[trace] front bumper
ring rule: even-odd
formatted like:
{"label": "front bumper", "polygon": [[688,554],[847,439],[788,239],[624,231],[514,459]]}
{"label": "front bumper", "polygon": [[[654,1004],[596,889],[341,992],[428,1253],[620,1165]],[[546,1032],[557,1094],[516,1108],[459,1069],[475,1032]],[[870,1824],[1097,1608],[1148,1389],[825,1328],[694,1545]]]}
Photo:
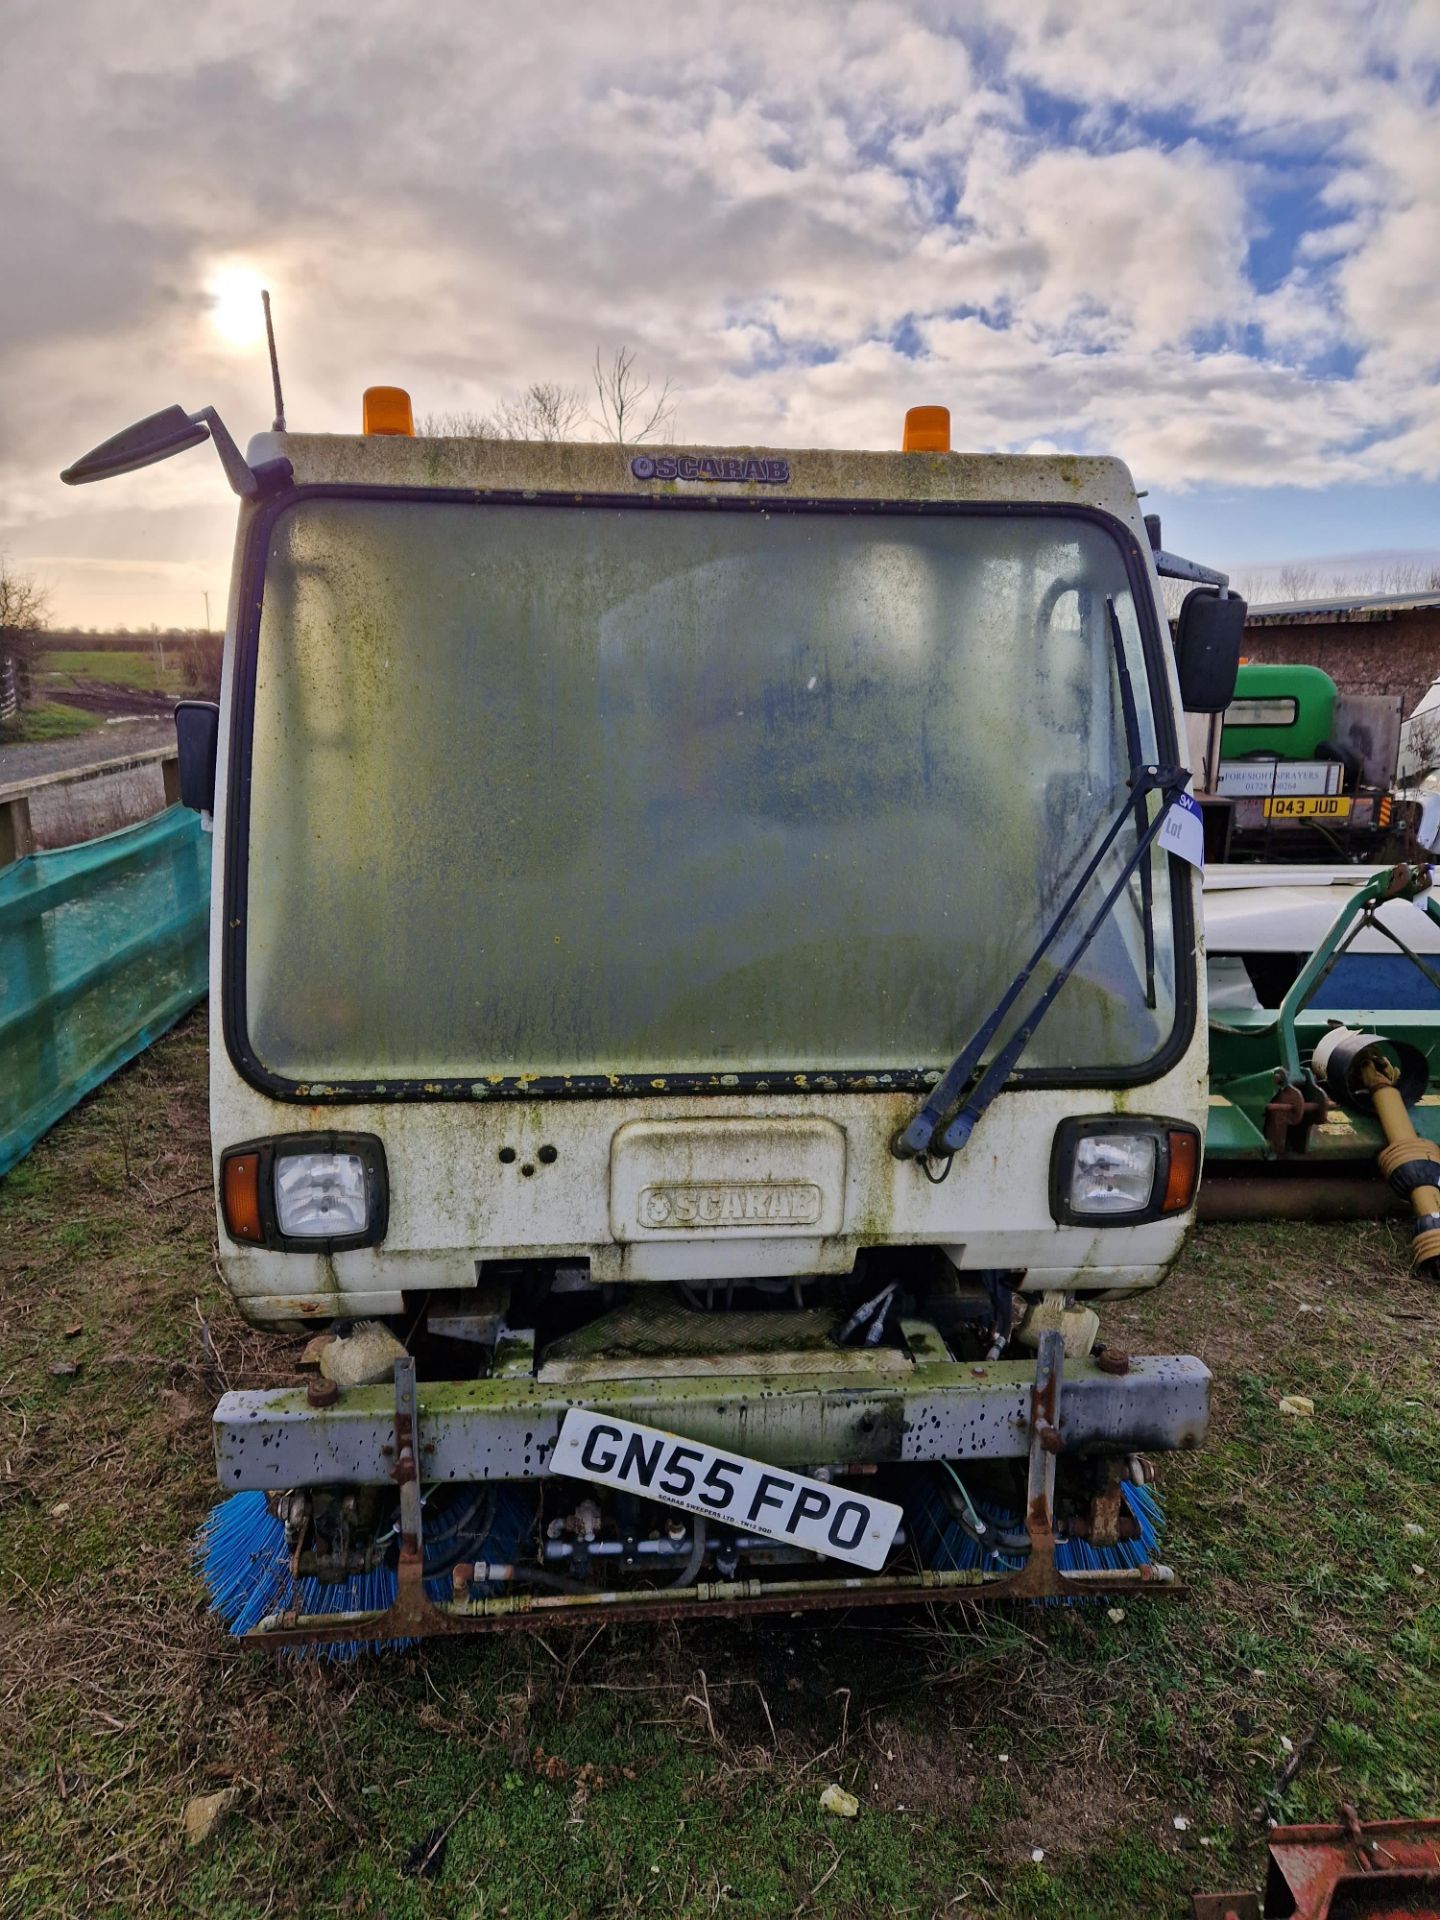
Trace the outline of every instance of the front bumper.
{"label": "front bumper", "polygon": [[392,1481],[400,1492],[400,1548],[395,1599],[385,1611],[270,1615],[246,1637],[269,1646],[396,1640],[547,1624],[577,1624],[595,1614],[635,1620],[924,1601],[1076,1598],[1141,1590],[1180,1592],[1170,1568],[1154,1564],[1062,1572],[1055,1559],[1056,1455],[1197,1446],[1208,1422],[1209,1373],[1190,1356],[1151,1357],[1109,1374],[1087,1359],[1066,1376],[1061,1336],[1043,1333],[1033,1371],[1023,1363],[960,1364],[930,1360],[901,1382],[871,1385],[795,1376],[743,1381],[600,1382],[587,1387],[584,1403],[732,1449],[752,1449],[776,1465],[1025,1457],[1028,1462],[1025,1520],[1030,1549],[1018,1571],[885,1572],[856,1577],[699,1583],[666,1590],[477,1594],[472,1585],[515,1570],[456,1564],[453,1600],[436,1602],[425,1592],[422,1481],[544,1477],[564,1413],[575,1400],[533,1380],[480,1381],[418,1390],[413,1359],[396,1362],[394,1389],[351,1390],[334,1409],[315,1410],[294,1392],[229,1394],[216,1411],[217,1453],[223,1485],[250,1488],[361,1480]]}
{"label": "front bumper", "polygon": [[[959,1364],[948,1359],[923,1362],[904,1375],[858,1386],[854,1377],[817,1375],[594,1382],[570,1391],[524,1378],[418,1384],[418,1473],[422,1484],[544,1478],[564,1415],[573,1404],[616,1414],[784,1467],[1025,1457],[1030,1449],[1034,1364],[1025,1361]],[[397,1459],[394,1391],[385,1385],[345,1391],[334,1407],[315,1409],[303,1389],[227,1392],[213,1415],[218,1480],[227,1491],[392,1483]],[[1058,1424],[1062,1450],[1083,1456],[1198,1448],[1208,1425],[1211,1374],[1191,1356],[1134,1357],[1125,1374],[1105,1373],[1092,1358],[1067,1361]]]}

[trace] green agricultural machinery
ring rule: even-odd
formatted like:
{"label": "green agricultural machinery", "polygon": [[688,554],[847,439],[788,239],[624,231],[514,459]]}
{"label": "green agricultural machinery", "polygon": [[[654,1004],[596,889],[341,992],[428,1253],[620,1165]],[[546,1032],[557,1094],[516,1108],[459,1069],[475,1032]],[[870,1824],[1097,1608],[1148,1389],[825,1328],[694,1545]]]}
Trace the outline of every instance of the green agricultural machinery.
{"label": "green agricultural machinery", "polygon": [[[1202,1214],[1214,1218],[1367,1216],[1404,1204],[1413,1215],[1414,1264],[1433,1276],[1440,1256],[1440,1094],[1430,1091],[1440,1039],[1440,971],[1435,950],[1440,914],[1427,867],[1399,865],[1344,887],[1342,903],[1306,958],[1287,956],[1282,948],[1240,956],[1221,953],[1211,958],[1210,1088]],[[1271,919],[1303,927],[1303,914],[1321,887],[1271,887]],[[1227,895],[1207,893],[1207,922],[1222,943]]]}

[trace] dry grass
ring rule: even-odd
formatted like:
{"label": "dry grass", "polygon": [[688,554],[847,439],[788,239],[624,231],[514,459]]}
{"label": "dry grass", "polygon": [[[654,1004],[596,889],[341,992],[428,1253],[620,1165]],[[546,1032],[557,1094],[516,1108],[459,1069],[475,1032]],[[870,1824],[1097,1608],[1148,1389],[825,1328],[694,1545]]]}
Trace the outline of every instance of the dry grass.
{"label": "dry grass", "polygon": [[[1215,1432],[1205,1453],[1165,1466],[1176,1562],[1197,1588],[1190,1605],[998,1615],[864,1616],[481,1641],[345,1668],[267,1662],[229,1647],[208,1617],[188,1560],[191,1532],[213,1497],[206,1418],[218,1390],[290,1373],[292,1347],[245,1332],[214,1278],[201,1021],[196,1017],[85,1104],[0,1187],[0,1553],[7,1607],[0,1674],[0,1913],[22,1915],[461,1915],[1144,1914],[1182,1911],[1185,1888],[1257,1881],[1267,1818],[1326,1814],[1342,1795],[1373,1816],[1440,1810],[1440,1611],[1427,1561],[1440,1562],[1434,1489],[1440,1470],[1436,1295],[1405,1275],[1398,1239],[1385,1228],[1207,1230],[1160,1296],[1107,1318],[1114,1338],[1201,1352],[1217,1372]],[[188,1795],[239,1786],[240,1811],[207,1850],[183,1852],[178,1819]],[[858,1792],[864,1812],[853,1825],[817,1813],[829,1780]],[[1283,1421],[1275,1404],[1292,1387],[1316,1397],[1314,1422]]]}

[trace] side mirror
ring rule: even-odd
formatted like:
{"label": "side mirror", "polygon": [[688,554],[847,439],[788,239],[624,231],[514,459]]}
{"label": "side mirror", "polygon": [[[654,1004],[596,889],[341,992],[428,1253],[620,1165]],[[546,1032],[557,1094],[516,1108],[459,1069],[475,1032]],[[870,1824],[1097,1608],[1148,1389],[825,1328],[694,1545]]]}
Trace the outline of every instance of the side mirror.
{"label": "side mirror", "polygon": [[60,478],[68,485],[88,484],[148,466],[205,441],[212,441],[232,489],[240,498],[254,498],[289,485],[294,478],[290,461],[280,456],[251,468],[213,407],[205,407],[192,414],[177,404],[147,417],[97,446],[61,472]]}
{"label": "side mirror", "polygon": [[214,808],[220,708],[212,702],[182,701],[173,709],[177,736],[180,804],[199,812],[213,814]]}
{"label": "side mirror", "polygon": [[1175,642],[1175,652],[1183,708],[1187,712],[1210,714],[1224,711],[1234,697],[1248,603],[1233,593],[1221,599],[1217,587],[1196,587],[1186,596],[1180,611]]}
{"label": "side mirror", "polygon": [[206,440],[210,436],[204,423],[192,420],[183,407],[175,405],[147,417],[97,446],[62,472],[61,479],[69,485],[85,484],[147,466]]}

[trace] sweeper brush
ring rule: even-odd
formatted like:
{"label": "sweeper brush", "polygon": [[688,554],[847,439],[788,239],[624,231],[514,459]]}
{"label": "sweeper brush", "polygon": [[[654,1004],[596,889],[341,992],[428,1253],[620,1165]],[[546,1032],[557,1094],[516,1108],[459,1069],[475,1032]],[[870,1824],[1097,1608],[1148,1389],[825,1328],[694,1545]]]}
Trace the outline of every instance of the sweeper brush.
{"label": "sweeper brush", "polygon": [[[376,1545],[389,1551],[366,1570],[327,1580],[295,1572],[296,1556],[284,1523],[264,1494],[251,1491],[235,1494],[212,1509],[196,1535],[195,1558],[210,1597],[211,1609],[237,1638],[251,1632],[264,1621],[292,1611],[309,1616],[383,1612],[395,1601],[398,1585],[394,1562],[398,1533]],[[426,1597],[437,1601],[449,1596],[454,1566],[463,1554],[497,1562],[513,1561],[531,1529],[534,1511],[512,1488],[482,1490],[464,1500],[448,1494],[445,1508],[438,1507],[424,1543]],[[415,1644],[404,1638],[379,1643],[348,1640],[309,1644],[298,1651],[334,1660],[355,1658],[365,1645],[393,1650]]]}
{"label": "sweeper brush", "polygon": [[[1019,1572],[1031,1549],[1022,1514],[1017,1508],[970,1496],[959,1476],[947,1467],[949,1487],[938,1476],[925,1480],[909,1511],[916,1550],[925,1565],[934,1572],[977,1571],[994,1574]],[[1130,1537],[1100,1546],[1073,1533],[1056,1532],[1054,1565],[1062,1573],[1134,1570],[1157,1565],[1165,1514],[1158,1499],[1148,1486],[1126,1481],[1119,1491]]]}

